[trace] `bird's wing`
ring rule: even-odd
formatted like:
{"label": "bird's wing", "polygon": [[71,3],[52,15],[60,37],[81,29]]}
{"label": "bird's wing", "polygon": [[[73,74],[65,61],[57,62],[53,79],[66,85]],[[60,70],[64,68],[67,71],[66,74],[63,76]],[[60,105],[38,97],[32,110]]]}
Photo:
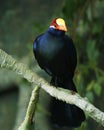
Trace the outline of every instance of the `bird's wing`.
{"label": "bird's wing", "polygon": [[37,58],[38,49],[40,38],[41,40],[41,36],[44,34],[42,34],[38,36],[33,43],[33,50],[36,60]]}
{"label": "bird's wing", "polygon": [[[67,36],[65,38],[66,43],[66,47],[67,51],[65,52],[69,52],[67,54],[67,60],[69,63],[70,64],[71,63],[72,64],[72,68],[75,69],[77,64],[77,55],[75,47],[73,42],[71,38]],[[69,61],[70,58],[71,61]]]}

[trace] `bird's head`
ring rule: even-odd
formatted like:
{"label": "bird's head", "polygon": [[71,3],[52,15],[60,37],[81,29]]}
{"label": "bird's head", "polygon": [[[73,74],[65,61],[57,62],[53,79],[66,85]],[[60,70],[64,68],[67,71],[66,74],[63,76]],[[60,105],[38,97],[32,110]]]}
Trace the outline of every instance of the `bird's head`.
{"label": "bird's head", "polygon": [[54,29],[66,32],[67,30],[67,28],[65,22],[62,18],[56,18],[51,22],[50,27],[50,28],[54,28]]}

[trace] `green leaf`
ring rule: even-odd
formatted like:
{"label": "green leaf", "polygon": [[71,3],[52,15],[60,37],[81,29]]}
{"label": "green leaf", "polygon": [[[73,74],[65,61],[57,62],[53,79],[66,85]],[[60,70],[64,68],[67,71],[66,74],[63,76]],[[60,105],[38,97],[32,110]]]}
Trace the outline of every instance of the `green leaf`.
{"label": "green leaf", "polygon": [[93,88],[96,95],[99,96],[100,96],[101,92],[102,89],[100,84],[96,83]]}
{"label": "green leaf", "polygon": [[87,50],[87,54],[89,61],[89,62],[92,67],[97,65],[97,61],[99,56],[99,52],[97,48],[96,47],[96,42],[93,40],[89,40],[87,44],[87,48],[86,52]]}
{"label": "green leaf", "polygon": [[86,96],[92,103],[94,100],[94,98],[93,91],[92,93],[91,91],[87,93]]}
{"label": "green leaf", "polygon": [[88,91],[92,91],[90,90],[92,89],[94,84],[94,80],[92,80],[88,85],[86,90]]}

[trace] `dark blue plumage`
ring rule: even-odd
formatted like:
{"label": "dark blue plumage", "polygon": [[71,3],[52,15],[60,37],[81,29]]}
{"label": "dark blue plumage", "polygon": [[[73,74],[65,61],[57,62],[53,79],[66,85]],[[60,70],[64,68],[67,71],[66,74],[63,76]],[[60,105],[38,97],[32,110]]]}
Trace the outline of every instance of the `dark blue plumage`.
{"label": "dark blue plumage", "polygon": [[[52,76],[51,84],[57,87],[61,87],[75,91],[77,91],[73,81],[74,72],[76,67],[77,61],[76,49],[75,48],[72,39],[66,35],[65,36],[65,32],[62,28],[62,30],[56,28],[52,26],[45,32],[47,33],[42,34],[35,39],[33,46],[33,50],[38,63],[40,67],[46,71],[50,76]],[[85,116],[83,111],[79,108],[74,105],[70,105],[63,102],[55,99],[56,98],[52,98],[50,105],[50,109],[51,115],[50,119],[53,124],[60,126],[77,127],[81,125],[82,121],[86,120],[85,119]]]}

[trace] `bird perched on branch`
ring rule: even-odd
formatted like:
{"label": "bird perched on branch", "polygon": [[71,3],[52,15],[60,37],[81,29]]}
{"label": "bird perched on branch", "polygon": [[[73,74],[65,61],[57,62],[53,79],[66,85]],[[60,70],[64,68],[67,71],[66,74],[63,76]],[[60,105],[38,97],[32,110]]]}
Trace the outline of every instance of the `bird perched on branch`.
{"label": "bird perched on branch", "polygon": [[[67,29],[65,22],[62,18],[55,18],[50,25],[48,29],[45,33],[38,36],[35,40],[33,45],[33,49],[35,57],[40,67],[46,71],[52,78],[51,80],[51,84],[57,87],[61,87],[77,92],[75,85],[73,81],[74,72],[77,64],[77,56],[75,47],[71,38],[64,33],[68,30]],[[65,127],[79,127],[81,124],[85,119],[85,115],[83,111],[75,105],[67,104],[54,98],[52,98],[50,105],[50,111],[51,115],[50,118],[51,122],[54,126]]]}

